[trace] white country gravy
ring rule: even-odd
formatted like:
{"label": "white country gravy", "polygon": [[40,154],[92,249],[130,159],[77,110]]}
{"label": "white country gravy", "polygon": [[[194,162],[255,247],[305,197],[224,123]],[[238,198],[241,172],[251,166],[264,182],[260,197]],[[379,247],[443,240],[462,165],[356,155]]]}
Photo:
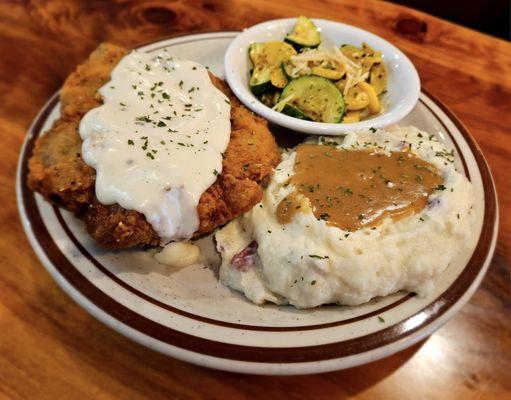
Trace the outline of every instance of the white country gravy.
{"label": "white country gravy", "polygon": [[122,59],[112,72],[110,81],[99,90],[104,104],[92,110],[83,117],[79,129],[83,142],[82,150],[84,161],[96,170],[96,194],[99,201],[107,205],[117,203],[124,208],[142,213],[158,234],[162,242],[190,238],[199,226],[197,207],[200,197],[216,179],[222,170],[222,155],[228,144],[230,136],[230,104],[228,98],[212,84],[206,68],[198,63],[173,58],[166,51],[150,54],[133,51]]}

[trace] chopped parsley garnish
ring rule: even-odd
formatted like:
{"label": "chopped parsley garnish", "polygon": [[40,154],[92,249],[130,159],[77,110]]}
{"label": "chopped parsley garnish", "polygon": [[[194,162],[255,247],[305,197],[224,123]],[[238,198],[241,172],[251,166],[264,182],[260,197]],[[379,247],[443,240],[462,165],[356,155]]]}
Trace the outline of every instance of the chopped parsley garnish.
{"label": "chopped parsley garnish", "polygon": [[136,121],[143,122],[148,122],[146,123],[152,122],[151,118],[148,116],[143,116],[141,117],[136,117]]}
{"label": "chopped parsley garnish", "polygon": [[314,281],[311,281],[311,285],[315,285],[316,284],[316,280],[312,280]]}
{"label": "chopped parsley garnish", "polygon": [[328,220],[330,217],[331,216],[327,213],[322,213],[321,215],[320,213],[319,219],[322,220],[328,221]]}
{"label": "chopped parsley garnish", "polygon": [[446,189],[445,185],[441,184],[442,185],[438,185],[435,189],[436,190],[440,190],[442,191]]}
{"label": "chopped parsley garnish", "polygon": [[313,254],[309,254],[308,257],[318,259],[327,259],[330,257],[328,256],[322,256]]}
{"label": "chopped parsley garnish", "polygon": [[154,155],[152,153],[148,152],[147,154],[146,152],[146,156],[153,160],[154,160]]}
{"label": "chopped parsley garnish", "polygon": [[378,318],[379,322],[384,323],[385,322],[384,318],[383,318],[380,316],[378,316]]}
{"label": "chopped parsley garnish", "polygon": [[338,142],[331,140],[327,140],[323,135],[320,140],[322,144],[329,146],[338,146],[339,144]]}
{"label": "chopped parsley garnish", "polygon": [[375,131],[377,130],[373,127],[370,127],[369,130],[373,133],[377,132]]}
{"label": "chopped parsley garnish", "polygon": [[444,150],[440,152],[436,152],[435,155],[435,156],[442,157],[449,159],[449,158],[453,158],[455,157],[454,153],[454,149],[451,150],[451,152],[448,152],[448,151],[444,149]]}
{"label": "chopped parsley garnish", "polygon": [[216,177],[217,176],[219,175],[219,172],[215,169],[214,168],[213,173]]}
{"label": "chopped parsley garnish", "polygon": [[130,139],[127,141],[128,145],[134,145],[134,141]]}

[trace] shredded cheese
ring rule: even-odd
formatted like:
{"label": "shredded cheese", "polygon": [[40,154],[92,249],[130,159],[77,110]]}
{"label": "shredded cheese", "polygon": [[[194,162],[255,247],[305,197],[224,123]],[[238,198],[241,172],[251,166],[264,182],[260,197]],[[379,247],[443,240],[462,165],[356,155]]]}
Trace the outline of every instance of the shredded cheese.
{"label": "shredded cheese", "polygon": [[[328,67],[328,64],[337,64],[342,66],[346,72],[346,84],[342,94],[346,95],[349,90],[358,83],[366,80],[368,76],[368,72],[362,73],[363,69],[361,65],[344,55],[340,49],[334,46],[332,51],[317,49],[311,49],[290,57],[293,68],[291,71],[292,76],[296,77],[310,74],[312,66],[321,66]],[[281,103],[280,101],[274,108]]]}
{"label": "shredded cheese", "polygon": [[288,102],[294,98],[294,93],[290,95],[276,103],[272,108],[274,110],[281,112],[284,107]]}

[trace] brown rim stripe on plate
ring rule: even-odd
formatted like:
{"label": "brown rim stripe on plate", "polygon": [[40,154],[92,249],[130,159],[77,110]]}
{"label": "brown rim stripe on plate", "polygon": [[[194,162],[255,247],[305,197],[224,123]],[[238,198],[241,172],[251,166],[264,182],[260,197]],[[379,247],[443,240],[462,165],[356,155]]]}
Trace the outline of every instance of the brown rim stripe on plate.
{"label": "brown rim stripe on plate", "polygon": [[[221,358],[256,362],[285,363],[317,361],[338,358],[365,352],[400,340],[425,327],[442,315],[456,303],[481,270],[492,243],[493,230],[496,220],[496,198],[494,186],[488,167],[480,150],[467,131],[445,107],[431,96],[430,97],[448,116],[457,127],[467,142],[474,155],[482,177],[485,201],[484,221],[490,221],[483,226],[476,248],[463,272],[444,293],[418,313],[395,325],[378,332],[346,341],[316,346],[281,348],[266,348],[237,345],[210,340],[183,333],[154,322],[136,313],[109,297],[81,275],[60,251],[47,231],[36,204],[34,194],[27,188],[26,181],[28,170],[28,157],[32,152],[35,141],[34,132],[40,131],[43,124],[57,101],[55,95],[36,122],[32,131],[28,138],[22,157],[21,186],[24,207],[35,236],[41,248],[53,265],[71,285],[106,314],[133,328],[159,341],[194,352]],[[419,314],[423,316],[422,324],[415,324],[413,319]]]}
{"label": "brown rim stripe on plate", "polygon": [[85,248],[79,241],[73,233],[61,214],[60,209],[56,206],[52,207],[60,224],[69,239],[88,261],[109,278],[125,289],[137,296],[159,307],[194,320],[215,325],[227,327],[235,329],[245,330],[262,331],[281,332],[313,330],[345,325],[376,316],[393,308],[401,304],[415,296],[415,294],[411,293],[405,295],[401,298],[390,304],[368,313],[351,318],[343,320],[320,324],[299,326],[275,327],[239,324],[210,318],[198,315],[185,311],[162,302],[140,291],[119,278],[110,271]]}
{"label": "brown rim stripe on plate", "polygon": [[[466,176],[470,181],[470,175],[466,161],[462,154],[461,150],[458,144],[454,139],[452,135],[446,125],[431,108],[425,101],[419,100],[430,112],[430,113],[434,115],[436,120],[438,121],[451,138],[454,145],[458,154],[461,159],[463,168]],[[438,105],[440,103],[437,99],[433,99],[433,96],[428,91],[421,87],[421,91],[427,95],[434,103]]]}

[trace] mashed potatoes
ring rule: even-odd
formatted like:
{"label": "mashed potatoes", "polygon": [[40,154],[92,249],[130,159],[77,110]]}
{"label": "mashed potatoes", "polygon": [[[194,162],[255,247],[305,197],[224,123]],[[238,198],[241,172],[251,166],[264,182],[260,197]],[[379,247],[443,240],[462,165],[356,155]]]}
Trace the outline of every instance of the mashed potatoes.
{"label": "mashed potatoes", "polygon": [[[444,183],[428,197],[426,206],[420,211],[398,219],[386,217],[377,226],[367,226],[350,232],[330,224],[324,219],[316,218],[309,207],[295,214],[288,223],[281,224],[276,217],[278,204],[297,189],[289,180],[294,173],[296,151],[286,153],[273,175],[262,201],[249,212],[216,233],[217,247],[222,256],[220,279],[222,283],[245,294],[247,298],[259,305],[267,301],[279,304],[291,304],[299,308],[307,308],[329,303],[352,305],[364,303],[377,296],[383,296],[402,290],[425,294],[431,289],[435,278],[444,271],[458,254],[473,243],[472,232],[475,217],[472,208],[474,198],[472,184],[455,169],[452,152],[426,133],[411,127],[348,134],[335,148],[355,151],[377,148],[388,154],[406,149],[421,159],[433,164]],[[336,171],[324,171],[330,174]]]}

